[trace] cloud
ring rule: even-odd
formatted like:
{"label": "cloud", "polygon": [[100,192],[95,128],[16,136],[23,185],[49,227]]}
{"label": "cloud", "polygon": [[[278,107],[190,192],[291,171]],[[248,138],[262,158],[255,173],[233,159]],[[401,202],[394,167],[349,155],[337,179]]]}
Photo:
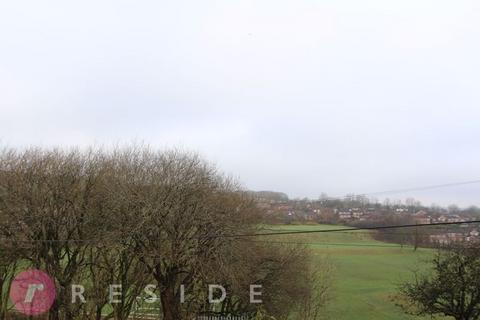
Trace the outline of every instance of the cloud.
{"label": "cloud", "polygon": [[[477,40],[480,27],[479,4],[474,1],[414,1],[390,2],[370,0],[362,3],[348,0],[318,2],[306,1],[244,1],[233,3],[212,1],[140,2],[117,1],[70,3],[59,1],[11,1],[0,4],[0,136],[3,142],[13,145],[73,145],[104,144],[142,140],[159,147],[177,145],[197,150],[225,171],[239,177],[248,188],[285,191],[292,196],[317,196],[323,191],[337,196],[350,192],[361,193],[474,179],[479,177],[478,125],[480,94],[478,87],[480,45]],[[477,204],[478,186],[418,194],[418,198],[427,202]]]}

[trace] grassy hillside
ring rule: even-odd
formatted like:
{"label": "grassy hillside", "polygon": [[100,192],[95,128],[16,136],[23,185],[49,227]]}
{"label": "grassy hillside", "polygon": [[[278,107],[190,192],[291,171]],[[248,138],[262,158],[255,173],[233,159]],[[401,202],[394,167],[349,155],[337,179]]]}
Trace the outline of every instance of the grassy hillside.
{"label": "grassy hillside", "polygon": [[[404,314],[395,304],[392,297],[399,282],[410,277],[412,269],[422,269],[426,267],[425,261],[431,256],[432,251],[427,249],[420,249],[414,252],[412,248],[406,246],[402,248],[398,245],[385,243],[374,240],[369,232],[361,231],[343,233],[325,233],[275,236],[265,237],[265,240],[306,243],[311,248],[318,260],[326,255],[333,261],[336,269],[335,298],[330,309],[331,318],[336,320],[407,319],[416,318]],[[338,228],[338,226],[314,225],[296,225],[276,226],[266,226],[266,229],[286,231],[301,230],[299,231]]]}

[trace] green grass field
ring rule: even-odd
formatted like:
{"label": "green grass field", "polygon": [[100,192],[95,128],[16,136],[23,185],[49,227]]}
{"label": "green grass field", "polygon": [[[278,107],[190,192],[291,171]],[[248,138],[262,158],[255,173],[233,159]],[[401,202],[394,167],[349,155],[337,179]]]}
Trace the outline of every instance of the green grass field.
{"label": "green grass field", "polygon": [[[361,231],[343,233],[325,233],[273,236],[269,236],[267,240],[306,243],[313,250],[314,258],[318,261],[326,256],[331,260],[335,268],[334,299],[329,310],[330,318],[338,320],[405,319],[420,319],[405,314],[395,304],[393,296],[395,294],[397,285],[403,280],[411,278],[412,270],[416,269],[425,270],[428,264],[424,262],[431,257],[433,251],[428,249],[419,249],[415,252],[412,247],[390,244],[374,240],[369,232]],[[301,231],[339,228],[339,226],[317,225],[275,225],[264,227],[270,230],[287,231]]]}

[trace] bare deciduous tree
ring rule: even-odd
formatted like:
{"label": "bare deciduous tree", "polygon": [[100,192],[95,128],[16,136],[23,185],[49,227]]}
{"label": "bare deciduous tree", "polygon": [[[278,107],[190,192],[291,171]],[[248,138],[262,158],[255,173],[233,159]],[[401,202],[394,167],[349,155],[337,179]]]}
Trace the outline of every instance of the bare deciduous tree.
{"label": "bare deciduous tree", "polygon": [[34,266],[43,268],[55,280],[57,287],[57,298],[50,311],[50,319],[72,319],[78,312],[70,302],[70,286],[80,271],[85,261],[86,243],[97,235],[93,232],[96,218],[91,209],[96,199],[95,189],[100,175],[97,155],[92,152],[82,153],[76,150],[69,151],[30,149],[23,152],[8,151],[2,154],[1,182],[2,189],[7,191],[2,195],[2,214],[8,218],[1,222],[4,237],[25,244],[27,254],[21,257],[30,261]]}
{"label": "bare deciduous tree", "polygon": [[0,242],[0,320],[7,319],[7,314],[9,307],[9,299],[8,292],[10,288],[11,282],[17,267],[18,261],[18,256],[14,248],[10,246],[8,241],[3,241],[7,239],[2,239]]}
{"label": "bare deciduous tree", "polygon": [[[234,182],[221,174],[212,166],[194,154],[176,151],[157,152],[142,146],[133,146],[122,149],[77,151],[29,149],[23,151],[2,150],[0,156],[0,236],[8,240],[8,245],[15,248],[13,258],[5,260],[7,268],[0,279],[10,279],[9,270],[15,270],[15,263],[28,261],[32,266],[43,269],[55,280],[57,296],[48,318],[52,320],[113,318],[119,320],[127,319],[142,288],[152,280],[157,287],[163,320],[173,320],[191,318],[202,312],[241,313],[257,314],[262,312],[281,319],[294,312],[303,312],[311,318],[319,304],[300,307],[295,300],[319,298],[323,303],[328,284],[324,282],[325,287],[312,287],[307,251],[297,246],[283,246],[247,241],[237,235],[255,233],[259,220],[259,210],[254,200]],[[208,303],[206,290],[209,283],[221,283],[230,293],[222,303],[214,305]],[[258,284],[264,287],[264,305],[249,304],[249,284]],[[72,303],[71,285],[75,283],[83,283],[87,303]],[[121,285],[120,303],[109,302],[108,286]],[[182,285],[184,289],[184,304],[180,299]]]}

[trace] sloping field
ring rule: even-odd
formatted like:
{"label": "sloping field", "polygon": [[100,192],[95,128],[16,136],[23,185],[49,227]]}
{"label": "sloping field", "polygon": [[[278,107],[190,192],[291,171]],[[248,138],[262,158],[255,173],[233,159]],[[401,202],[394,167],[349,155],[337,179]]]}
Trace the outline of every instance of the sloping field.
{"label": "sloping field", "polygon": [[[402,248],[398,245],[385,243],[372,239],[370,232],[362,231],[344,232],[270,236],[265,236],[264,240],[283,242],[289,242],[306,243],[313,250],[316,260],[328,256],[335,266],[335,285],[334,300],[329,311],[330,318],[338,320],[403,319],[415,319],[415,317],[406,315],[396,305],[393,297],[398,283],[411,277],[411,271],[415,269],[425,269],[426,263],[433,251],[426,249],[419,249],[415,252],[412,247],[405,246]],[[266,229],[280,231],[299,231],[333,229],[342,228],[338,226],[317,225],[277,225],[265,227]]]}

